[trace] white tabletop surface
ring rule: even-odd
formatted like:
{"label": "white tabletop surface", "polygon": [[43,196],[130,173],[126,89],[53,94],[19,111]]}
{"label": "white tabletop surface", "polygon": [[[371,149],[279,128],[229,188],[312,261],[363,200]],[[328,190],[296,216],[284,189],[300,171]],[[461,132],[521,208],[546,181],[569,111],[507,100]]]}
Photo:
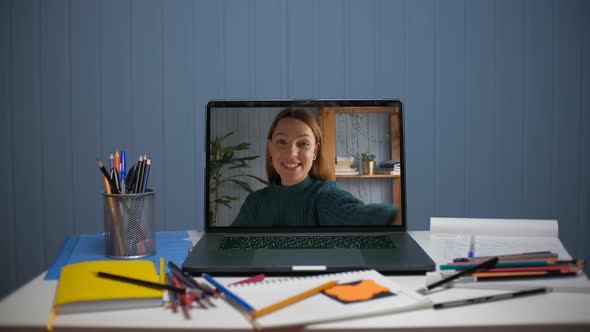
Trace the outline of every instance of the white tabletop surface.
{"label": "white tabletop surface", "polygon": [[[368,318],[349,320],[334,323],[310,325],[305,329],[322,330],[415,330],[428,331],[448,329],[453,331],[462,330],[496,330],[505,332],[510,331],[534,331],[545,330],[590,331],[590,293],[571,293],[554,292],[547,294],[440,310],[426,309]],[[180,314],[174,314],[169,310],[158,308],[77,314],[67,314],[57,315],[54,323],[55,331],[136,330],[162,331],[181,330],[251,330],[251,326],[241,314],[220,300],[216,308],[210,309],[193,308],[191,312],[192,320],[187,320]],[[57,281],[45,281],[43,273],[5,298],[0,303],[0,331],[43,331],[50,311]],[[443,291],[435,292],[430,295],[434,302],[501,293],[506,291],[474,289],[449,289]],[[425,276],[390,276],[397,282],[406,286],[417,289],[424,286]],[[409,232],[428,253],[429,231]],[[228,282],[237,278],[220,278]]]}

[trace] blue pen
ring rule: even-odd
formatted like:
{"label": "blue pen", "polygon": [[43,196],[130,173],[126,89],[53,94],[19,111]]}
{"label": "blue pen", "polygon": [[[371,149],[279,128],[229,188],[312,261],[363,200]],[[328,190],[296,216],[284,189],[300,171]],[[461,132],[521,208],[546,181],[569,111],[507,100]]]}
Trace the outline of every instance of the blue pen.
{"label": "blue pen", "polygon": [[202,277],[218,289],[237,304],[244,308],[244,309],[250,313],[254,311],[255,311],[255,309],[243,300],[236,295],[230,291],[224,286],[215,280],[209,275],[203,272]]}
{"label": "blue pen", "polygon": [[470,237],[469,248],[468,254],[468,258],[470,258],[470,259],[475,257],[475,238],[472,234]]}
{"label": "blue pen", "polygon": [[120,181],[125,181],[126,175],[126,156],[125,151],[121,150],[120,153],[120,174],[119,172],[120,177]]}

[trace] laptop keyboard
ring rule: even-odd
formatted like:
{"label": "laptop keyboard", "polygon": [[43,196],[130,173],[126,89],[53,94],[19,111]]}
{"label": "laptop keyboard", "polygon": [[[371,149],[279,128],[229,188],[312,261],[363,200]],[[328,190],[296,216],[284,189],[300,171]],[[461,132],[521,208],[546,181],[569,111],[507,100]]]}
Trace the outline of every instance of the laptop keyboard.
{"label": "laptop keyboard", "polygon": [[237,237],[225,236],[219,248],[221,250],[242,249],[240,250],[253,249],[336,249],[340,248],[357,249],[377,249],[396,248],[393,242],[388,236],[251,236],[245,237],[241,236]]}

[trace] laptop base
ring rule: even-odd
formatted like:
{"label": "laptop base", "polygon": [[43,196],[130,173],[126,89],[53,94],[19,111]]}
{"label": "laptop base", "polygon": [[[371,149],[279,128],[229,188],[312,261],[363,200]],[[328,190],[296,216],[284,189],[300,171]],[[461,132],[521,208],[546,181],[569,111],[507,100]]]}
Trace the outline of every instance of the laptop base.
{"label": "laptop base", "polygon": [[[435,264],[419,245],[406,232],[394,232],[387,234],[395,244],[395,248],[380,249],[288,249],[218,250],[225,234],[208,233],[195,245],[182,265],[183,270],[194,275],[205,273],[229,275],[248,275],[260,273],[279,275],[292,275],[326,273],[368,269],[374,269],[384,274],[422,274],[435,269]],[[244,234],[244,236],[251,236],[259,234]]]}

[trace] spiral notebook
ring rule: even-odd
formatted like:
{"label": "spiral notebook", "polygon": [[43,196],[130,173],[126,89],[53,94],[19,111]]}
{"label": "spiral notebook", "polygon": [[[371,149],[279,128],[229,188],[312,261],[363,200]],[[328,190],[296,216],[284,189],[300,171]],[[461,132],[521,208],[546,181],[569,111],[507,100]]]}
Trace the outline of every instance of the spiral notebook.
{"label": "spiral notebook", "polygon": [[258,329],[273,327],[280,327],[315,323],[394,313],[398,312],[430,307],[432,303],[429,299],[413,290],[405,288],[374,270],[355,271],[312,276],[275,279],[267,279],[261,282],[241,284],[229,286],[231,291],[257,310],[319,286],[329,281],[336,281],[338,285],[278,310],[252,320],[254,327]]}

